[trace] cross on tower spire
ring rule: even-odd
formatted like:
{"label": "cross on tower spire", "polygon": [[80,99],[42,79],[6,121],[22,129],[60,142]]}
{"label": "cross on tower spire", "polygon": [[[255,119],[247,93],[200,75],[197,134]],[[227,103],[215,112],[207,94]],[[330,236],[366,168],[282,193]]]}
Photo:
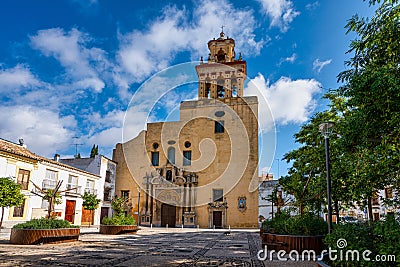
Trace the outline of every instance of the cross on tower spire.
{"label": "cross on tower spire", "polygon": [[223,24],[221,27],[222,30],[220,34],[220,39],[224,39],[225,35],[224,31],[223,30],[225,26]]}

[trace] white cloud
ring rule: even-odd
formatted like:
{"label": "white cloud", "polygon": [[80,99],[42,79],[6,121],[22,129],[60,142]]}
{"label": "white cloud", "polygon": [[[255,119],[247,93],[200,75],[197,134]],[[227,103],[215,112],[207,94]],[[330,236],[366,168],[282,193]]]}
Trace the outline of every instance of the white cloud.
{"label": "white cloud", "polygon": [[0,92],[4,92],[12,90],[13,93],[23,87],[25,88],[39,86],[41,83],[31,72],[29,68],[21,64],[17,64],[14,68],[4,69],[0,69]]}
{"label": "white cloud", "polygon": [[99,147],[106,148],[110,148],[105,150],[111,151],[112,147],[114,147],[117,143],[121,143],[122,141],[122,128],[120,127],[112,127],[98,132],[89,138],[87,143],[89,144],[93,143],[99,145]]}
{"label": "white cloud", "polygon": [[[225,0],[204,0],[196,4],[192,12],[190,12],[184,8],[180,9],[175,6],[170,6],[164,9],[161,16],[151,23],[148,29],[141,31],[136,30],[130,33],[120,36],[121,45],[118,54],[118,58],[121,68],[129,74],[132,81],[137,82],[141,81],[152,73],[168,66],[179,52],[183,51],[187,51],[191,52],[193,59],[198,60],[202,56],[207,59],[208,52],[206,44],[210,37],[218,35],[220,29],[220,25],[229,25],[225,30],[226,34],[235,38],[237,46],[236,51],[245,53],[243,55],[258,54],[264,44],[264,40],[256,41],[254,31],[257,24],[251,10],[247,9],[237,9],[230,3]],[[189,16],[193,22],[188,21]]]}
{"label": "white cloud", "polygon": [[297,16],[301,13],[294,9],[292,1],[286,0],[258,0],[262,6],[262,10],[270,19],[270,27],[279,27],[282,32],[286,32],[288,29],[290,24],[296,16]]}
{"label": "white cloud", "polygon": [[73,116],[61,116],[57,113],[47,110],[30,106],[18,105],[20,106],[0,106],[0,114],[7,114],[7,116],[3,116],[0,122],[0,136],[5,139],[12,141],[16,141],[20,138],[24,139],[25,143],[31,151],[43,156],[52,157],[56,152],[66,148],[70,145],[73,136],[73,130],[76,126],[76,122]]}
{"label": "white cloud", "polygon": [[282,58],[281,59],[278,65],[280,65],[284,62],[294,63],[297,58],[297,54],[295,53],[293,53],[290,57]]}
{"label": "white cloud", "polygon": [[102,115],[100,112],[94,112],[83,116],[83,120],[87,122],[88,134],[92,135],[97,132],[103,130],[107,128],[115,127],[122,128],[124,116],[125,116],[125,111],[116,109],[111,111],[107,113]]}
{"label": "white cloud", "polygon": [[320,61],[320,60],[318,57],[315,61],[314,59],[313,66],[313,70],[315,70],[319,73],[325,66],[329,65],[332,61],[332,59],[329,59],[325,61]]}
{"label": "white cloud", "polygon": [[90,88],[97,92],[101,92],[105,85],[100,76],[106,69],[111,68],[111,65],[106,58],[106,53],[102,50],[98,48],[87,48],[86,46],[91,39],[90,39],[89,35],[83,33],[75,28],[67,32],[60,28],[52,28],[38,31],[36,35],[30,37],[32,47],[40,51],[47,57],[55,57],[65,69],[76,85],[80,85],[83,89]]}
{"label": "white cloud", "polygon": [[160,108],[164,109],[165,115],[174,110],[174,108],[179,107],[181,100],[191,97],[193,92],[187,93],[178,97],[173,91],[180,86],[188,83],[197,81],[197,77],[187,75],[188,69],[178,65],[178,67],[173,67],[157,75],[146,81],[135,93],[131,100],[124,119],[124,142],[137,136],[140,132],[146,128],[146,123],[149,122],[159,121],[157,114],[158,113],[153,111],[154,108]]}
{"label": "white cloud", "polygon": [[125,111],[121,110],[115,109],[103,115],[98,112],[94,112],[83,116],[83,119],[86,123],[86,129],[88,133],[84,136],[81,137],[82,143],[89,144],[94,144],[98,145],[101,153],[107,156],[111,157],[111,152],[117,142],[122,142],[122,130]]}
{"label": "white cloud", "polygon": [[[320,92],[320,83],[313,79],[304,79],[292,80],[287,77],[282,77],[276,82],[272,84],[260,74],[250,81],[245,91],[246,95],[257,95],[259,99],[265,98],[272,112],[275,123],[282,125],[285,125],[291,123],[302,123],[306,121],[316,106],[316,101],[313,97],[316,93]],[[262,109],[268,108],[259,104],[259,117],[260,127],[265,130],[270,130],[273,122],[264,117],[269,114]]]}
{"label": "white cloud", "polygon": [[312,3],[310,3],[305,6],[307,10],[312,11],[313,11],[318,8],[320,4],[318,3],[320,2],[316,1]]}
{"label": "white cloud", "polygon": [[74,87],[86,89],[90,89],[91,88],[97,92],[101,92],[104,87],[105,87],[105,83],[101,80],[98,78],[86,78],[84,79],[79,81],[74,84]]}

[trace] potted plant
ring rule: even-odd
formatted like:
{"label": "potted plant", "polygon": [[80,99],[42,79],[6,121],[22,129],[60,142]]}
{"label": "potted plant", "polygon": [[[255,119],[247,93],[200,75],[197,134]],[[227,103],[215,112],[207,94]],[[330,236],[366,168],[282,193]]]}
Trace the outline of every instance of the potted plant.
{"label": "potted plant", "polygon": [[105,217],[102,221],[100,227],[100,234],[113,234],[136,233],[138,230],[135,219],[129,215],[125,215],[123,206],[126,201],[123,197],[115,197],[112,201],[112,208],[115,214],[111,217]]}
{"label": "potted plant", "polygon": [[288,212],[283,211],[277,214],[273,219],[264,221],[261,227],[262,229],[262,243],[263,247],[267,246],[270,251],[271,249],[278,250],[283,250],[288,253],[293,250],[295,250],[300,253],[305,250],[313,250],[317,253],[320,253],[324,248],[323,238],[327,233],[328,227],[326,222],[321,218],[311,213],[306,213],[302,215],[291,216]]}
{"label": "potted plant", "polygon": [[14,244],[27,245],[37,244],[44,243],[56,243],[61,242],[74,241],[78,240],[80,232],[79,226],[75,226],[71,225],[68,221],[59,219],[49,218],[41,218],[39,219],[33,219],[27,222],[14,225],[11,230],[10,243]]}
{"label": "potted plant", "polygon": [[54,210],[56,204],[62,204],[62,198],[61,193],[72,190],[70,189],[61,192],[59,190],[63,181],[59,181],[54,189],[42,189],[32,182],[37,191],[30,192],[36,195],[40,196],[43,200],[47,200],[49,204],[46,217],[38,219],[33,219],[24,223],[17,224],[12,228],[10,238],[10,243],[15,244],[21,244],[26,245],[44,243],[54,243],[78,240],[80,232],[79,226],[74,226],[65,220],[57,219]]}

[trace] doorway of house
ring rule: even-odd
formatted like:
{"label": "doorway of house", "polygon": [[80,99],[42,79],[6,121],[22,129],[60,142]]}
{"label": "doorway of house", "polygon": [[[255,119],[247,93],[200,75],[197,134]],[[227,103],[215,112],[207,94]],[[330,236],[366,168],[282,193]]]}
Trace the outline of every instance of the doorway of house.
{"label": "doorway of house", "polygon": [[213,226],[215,226],[215,228],[222,228],[222,211],[213,211]]}
{"label": "doorway of house", "polygon": [[65,218],[65,220],[69,221],[72,225],[74,222],[75,213],[75,209],[76,201],[74,200],[66,200]]}
{"label": "doorway of house", "polygon": [[176,221],[176,207],[168,204],[163,203],[161,209],[161,226],[164,227],[168,224],[169,227],[175,227]]}
{"label": "doorway of house", "polygon": [[94,221],[94,215],[95,211],[87,210],[82,206],[82,217],[81,224],[84,225],[93,225]]}
{"label": "doorway of house", "polygon": [[101,207],[100,224],[101,222],[102,221],[104,217],[108,217],[109,211],[109,207]]}

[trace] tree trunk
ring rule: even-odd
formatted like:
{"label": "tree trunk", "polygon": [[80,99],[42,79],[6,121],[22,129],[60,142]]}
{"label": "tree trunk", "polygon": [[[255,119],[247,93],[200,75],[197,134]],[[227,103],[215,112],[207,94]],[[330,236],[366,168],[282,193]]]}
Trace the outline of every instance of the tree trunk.
{"label": "tree trunk", "polygon": [[2,226],[3,221],[4,211],[5,207],[2,207],[1,217],[0,224],[0,231]]}
{"label": "tree trunk", "polygon": [[374,222],[373,221],[373,217],[372,206],[372,198],[370,197],[369,196],[367,201],[368,209],[368,214],[370,223]]}
{"label": "tree trunk", "polygon": [[272,200],[271,204],[272,208],[272,219],[274,219],[274,203]]}
{"label": "tree trunk", "polygon": [[304,213],[304,207],[303,203],[300,203],[299,210],[300,208],[300,215],[302,216]]}
{"label": "tree trunk", "polygon": [[53,208],[53,202],[54,200],[52,196],[49,200],[48,213],[48,219],[51,219],[51,215]]}

